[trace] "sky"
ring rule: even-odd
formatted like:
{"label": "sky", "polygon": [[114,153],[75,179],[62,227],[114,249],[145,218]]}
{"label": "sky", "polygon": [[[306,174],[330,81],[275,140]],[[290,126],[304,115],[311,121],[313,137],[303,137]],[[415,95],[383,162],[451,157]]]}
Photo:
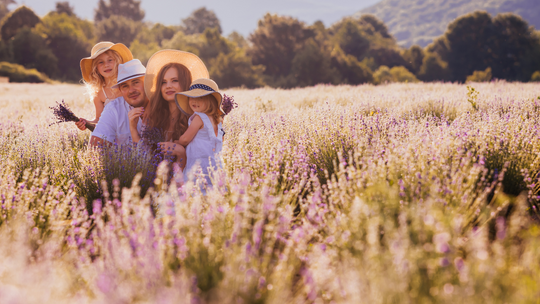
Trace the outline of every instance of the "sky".
{"label": "sky", "polygon": [[[253,0],[199,0],[195,1],[179,0],[141,0],[141,6],[146,11],[145,21],[158,22],[167,25],[177,25],[193,11],[203,6],[215,12],[221,23],[223,32],[226,36],[235,30],[245,36],[249,35],[257,26],[257,22],[268,12],[291,16],[310,24],[318,20],[329,26],[343,17],[351,15],[362,9],[381,1],[381,0]],[[78,16],[87,19],[93,20],[94,11],[97,6],[98,0],[68,0]],[[55,3],[60,0],[15,0],[19,5],[23,4],[33,9],[40,17],[55,9]]]}

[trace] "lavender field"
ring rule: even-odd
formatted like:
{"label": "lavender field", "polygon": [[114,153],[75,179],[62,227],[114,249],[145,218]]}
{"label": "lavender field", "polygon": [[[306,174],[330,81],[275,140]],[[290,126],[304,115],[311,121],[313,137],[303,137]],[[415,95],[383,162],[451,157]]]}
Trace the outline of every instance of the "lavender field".
{"label": "lavender field", "polygon": [[[196,190],[197,178],[180,185],[169,177],[165,163],[154,169],[148,162],[149,156],[138,150],[111,149],[101,154],[86,149],[90,132],[79,132],[72,123],[54,125],[49,107],[64,99],[76,114],[93,119],[93,106],[84,95],[82,85],[58,85],[0,84],[0,303],[537,303],[540,296],[540,218],[537,210],[540,199],[540,84],[495,82],[465,85],[436,83],[351,86],[322,86],[290,90],[265,89],[224,91],[233,96],[240,106],[225,118],[224,169],[214,172],[214,188],[204,196]],[[156,170],[156,180],[147,177]]]}

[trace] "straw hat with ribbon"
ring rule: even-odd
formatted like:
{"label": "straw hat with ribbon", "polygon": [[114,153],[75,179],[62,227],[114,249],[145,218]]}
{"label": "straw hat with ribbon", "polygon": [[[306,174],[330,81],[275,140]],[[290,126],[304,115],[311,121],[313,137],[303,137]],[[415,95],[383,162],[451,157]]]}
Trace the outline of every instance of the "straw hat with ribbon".
{"label": "straw hat with ribbon", "polygon": [[124,44],[120,43],[115,44],[111,42],[99,42],[92,48],[90,57],[83,58],[80,62],[80,65],[83,78],[86,82],[91,82],[90,75],[92,71],[92,61],[105,52],[109,50],[114,50],[119,54],[123,61],[118,63],[119,64],[127,62],[133,59],[133,56],[131,52]]}
{"label": "straw hat with ribbon", "polygon": [[191,72],[191,79],[208,78],[209,74],[205,65],[199,57],[195,54],[183,51],[168,49],[155,52],[148,61],[146,68],[145,85],[145,93],[150,100],[154,94],[159,90],[157,83],[157,77],[162,68],[169,63],[177,63],[186,67]]}
{"label": "straw hat with ribbon", "polygon": [[205,78],[196,79],[191,85],[188,91],[182,92],[176,94],[175,99],[179,108],[185,112],[189,115],[191,115],[194,113],[189,104],[189,97],[193,98],[204,97],[202,96],[212,95],[216,98],[220,111],[225,114],[222,109],[222,96],[219,92],[218,86],[213,80]]}

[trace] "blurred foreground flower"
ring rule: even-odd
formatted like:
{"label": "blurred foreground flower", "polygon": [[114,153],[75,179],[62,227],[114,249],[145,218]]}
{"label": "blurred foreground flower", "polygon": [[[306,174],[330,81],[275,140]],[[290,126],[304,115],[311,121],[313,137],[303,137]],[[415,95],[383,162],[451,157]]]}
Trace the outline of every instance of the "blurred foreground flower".
{"label": "blurred foreground flower", "polygon": [[[49,126],[65,122],[77,122],[80,120],[69,108],[65,103],[63,99],[61,103],[57,102],[57,106],[53,107],[48,107],[53,110],[53,113],[56,119],[56,121],[55,122],[50,124]],[[95,127],[95,125],[88,122],[86,122],[85,127],[91,131],[93,131]]]}

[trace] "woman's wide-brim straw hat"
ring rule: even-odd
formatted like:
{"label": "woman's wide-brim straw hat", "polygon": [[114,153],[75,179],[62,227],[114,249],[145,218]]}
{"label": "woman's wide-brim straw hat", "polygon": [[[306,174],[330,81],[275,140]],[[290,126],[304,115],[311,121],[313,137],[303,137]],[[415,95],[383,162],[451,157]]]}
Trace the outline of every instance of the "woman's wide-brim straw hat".
{"label": "woman's wide-brim straw hat", "polygon": [[83,58],[80,62],[80,65],[83,78],[87,83],[91,81],[90,75],[92,71],[92,61],[105,52],[109,50],[114,50],[119,54],[123,61],[117,64],[121,64],[129,61],[133,59],[133,56],[131,52],[124,44],[120,43],[115,44],[111,42],[99,42],[92,48],[90,57]]}
{"label": "woman's wide-brim straw hat", "polygon": [[169,49],[165,49],[157,52],[149,59],[146,67],[145,86],[145,93],[150,100],[154,94],[159,90],[157,82],[157,77],[163,67],[170,63],[177,63],[186,67],[191,72],[191,80],[201,78],[208,78],[209,76],[208,70],[202,60],[195,54],[183,51]]}
{"label": "woman's wide-brim straw hat", "polygon": [[209,95],[213,95],[217,101],[220,111],[224,114],[223,110],[221,109],[222,103],[222,96],[219,92],[218,86],[213,80],[205,78],[200,78],[193,81],[188,91],[177,93],[175,97],[178,107],[189,115],[191,115],[194,113],[189,104],[189,98],[196,98],[205,96]]}

